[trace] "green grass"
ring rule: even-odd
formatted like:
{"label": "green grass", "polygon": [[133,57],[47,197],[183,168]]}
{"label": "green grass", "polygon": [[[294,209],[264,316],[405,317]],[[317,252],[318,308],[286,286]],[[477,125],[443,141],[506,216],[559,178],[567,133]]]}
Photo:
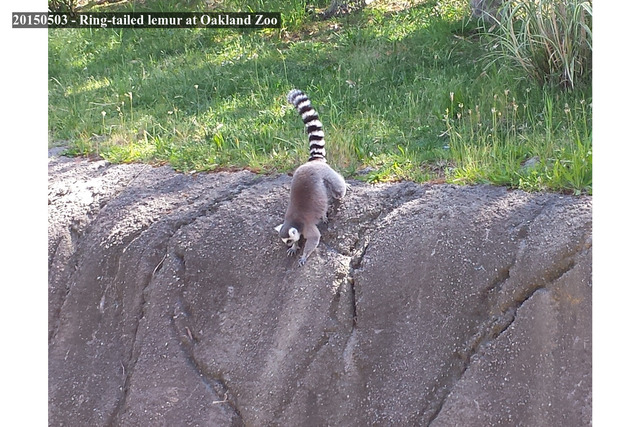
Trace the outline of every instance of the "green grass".
{"label": "green grass", "polygon": [[[218,11],[283,11],[284,27],[280,30],[194,29],[141,29],[49,30],[49,123],[51,144],[67,144],[71,154],[102,157],[114,162],[145,162],[170,165],[181,171],[232,170],[245,168],[261,173],[288,172],[307,159],[308,150],[302,124],[294,109],[286,103],[286,93],[294,86],[308,92],[326,129],[328,161],[347,176],[374,182],[404,180],[467,183],[485,182],[533,191],[591,192],[591,85],[577,85],[571,92],[537,84],[515,70],[482,60],[486,50],[469,17],[468,1],[415,1],[411,7],[400,7],[405,2],[375,1],[361,13],[325,21],[315,20],[302,1],[282,0],[275,2],[216,2]],[[198,11],[203,2],[145,2],[140,4],[127,2],[118,6],[135,10]],[[533,167],[523,168],[522,164],[533,156],[540,159]]]}

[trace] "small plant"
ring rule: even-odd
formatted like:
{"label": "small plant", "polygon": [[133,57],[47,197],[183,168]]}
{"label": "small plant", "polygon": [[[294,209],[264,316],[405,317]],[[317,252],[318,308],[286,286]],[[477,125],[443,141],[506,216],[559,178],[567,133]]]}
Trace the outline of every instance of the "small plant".
{"label": "small plant", "polygon": [[484,32],[490,43],[490,64],[500,61],[504,61],[516,64],[540,84],[550,83],[573,89],[580,79],[589,82],[591,75],[592,38],[592,8],[591,1],[575,0],[562,1],[554,0],[512,0],[505,2],[498,12],[497,17],[489,17],[490,28]]}

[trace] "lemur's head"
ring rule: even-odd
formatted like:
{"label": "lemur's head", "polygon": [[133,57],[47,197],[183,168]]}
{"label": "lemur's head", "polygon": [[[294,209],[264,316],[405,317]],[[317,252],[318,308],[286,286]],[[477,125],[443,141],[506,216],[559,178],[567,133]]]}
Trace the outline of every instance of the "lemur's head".
{"label": "lemur's head", "polygon": [[297,228],[293,226],[287,227],[285,228],[283,223],[274,228],[279,234],[280,237],[285,244],[290,247],[300,240],[301,235]]}

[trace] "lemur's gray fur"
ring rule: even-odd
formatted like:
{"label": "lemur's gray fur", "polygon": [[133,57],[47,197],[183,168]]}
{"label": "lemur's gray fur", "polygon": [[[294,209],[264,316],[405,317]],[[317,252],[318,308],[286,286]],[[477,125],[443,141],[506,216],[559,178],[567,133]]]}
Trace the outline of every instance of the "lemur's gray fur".
{"label": "lemur's gray fur", "polygon": [[309,138],[310,154],[308,161],[297,168],[292,179],[289,204],[285,214],[284,223],[276,227],[280,237],[289,247],[287,254],[292,257],[298,250],[300,237],[304,236],[306,240],[302,256],[299,260],[299,265],[303,265],[317,246],[321,236],[316,224],[327,220],[327,212],[331,199],[341,199],[346,193],[347,185],[343,177],[329,166],[326,162],[324,133],[316,111],[311,105],[308,97],[301,90],[293,89],[288,93],[287,100],[294,105],[301,116]]}

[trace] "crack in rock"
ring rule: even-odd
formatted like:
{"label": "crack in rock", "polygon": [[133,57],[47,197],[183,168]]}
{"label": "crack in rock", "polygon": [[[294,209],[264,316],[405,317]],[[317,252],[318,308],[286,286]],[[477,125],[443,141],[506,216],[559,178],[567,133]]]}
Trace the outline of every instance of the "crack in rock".
{"label": "crack in rock", "polygon": [[238,407],[235,399],[224,377],[208,371],[206,367],[199,363],[194,353],[193,345],[199,343],[199,339],[189,322],[190,315],[187,313],[182,297],[180,297],[175,305],[171,322],[176,339],[180,342],[180,346],[189,365],[193,370],[204,386],[211,394],[217,396],[218,400],[210,402],[211,405],[226,404],[232,411],[237,421],[235,424],[244,425],[241,412]]}
{"label": "crack in rock", "polygon": [[[574,257],[572,256],[561,262],[561,266],[546,275],[543,281],[530,287],[515,295],[513,299],[501,313],[493,316],[482,324],[477,332],[469,341],[466,346],[455,354],[464,362],[463,370],[455,376],[455,380],[443,388],[445,392],[432,414],[428,419],[426,425],[430,425],[437,418],[458,381],[463,378],[470,366],[475,356],[483,353],[483,349],[491,342],[497,339],[508,330],[516,320],[518,311],[538,292],[546,289],[574,268],[575,264]],[[510,267],[503,270],[498,275],[499,279],[493,282],[503,284],[510,278]]]}
{"label": "crack in rock", "polygon": [[[231,201],[248,188],[258,183],[260,180],[244,181],[230,191],[203,203],[200,207],[190,211],[183,216],[173,218],[174,214],[166,219],[152,223],[140,230],[124,248],[121,253],[125,254],[137,240],[142,238],[150,230],[154,230],[162,226],[166,229],[164,238],[165,252],[161,259],[156,263],[149,279],[141,288],[142,301],[140,302],[129,359],[123,365],[123,370],[127,372],[122,389],[123,393],[115,411],[111,417],[112,421],[118,419],[127,400],[132,376],[135,371],[135,367],[142,350],[140,342],[143,338],[139,337],[139,327],[142,320],[145,316],[145,307],[148,303],[146,295],[158,272],[162,269],[167,256],[171,254],[173,259],[178,266],[178,271],[173,272],[179,275],[185,268],[184,254],[177,251],[169,252],[169,243],[175,235],[179,233],[182,228],[188,226],[200,218],[214,214],[223,203]],[[205,385],[207,389],[216,394],[220,398],[218,402],[226,402],[241,420],[240,413],[235,406],[232,399],[228,399],[228,389],[223,380],[217,379],[214,385],[208,383],[205,376],[194,359],[193,354],[185,349],[185,341],[180,339],[186,358],[191,364]],[[124,271],[120,262],[122,257],[118,256],[118,271]],[[175,332],[177,337],[183,337],[177,329]],[[187,326],[184,332],[191,335],[190,331]],[[171,321],[175,328],[175,316]]]}

